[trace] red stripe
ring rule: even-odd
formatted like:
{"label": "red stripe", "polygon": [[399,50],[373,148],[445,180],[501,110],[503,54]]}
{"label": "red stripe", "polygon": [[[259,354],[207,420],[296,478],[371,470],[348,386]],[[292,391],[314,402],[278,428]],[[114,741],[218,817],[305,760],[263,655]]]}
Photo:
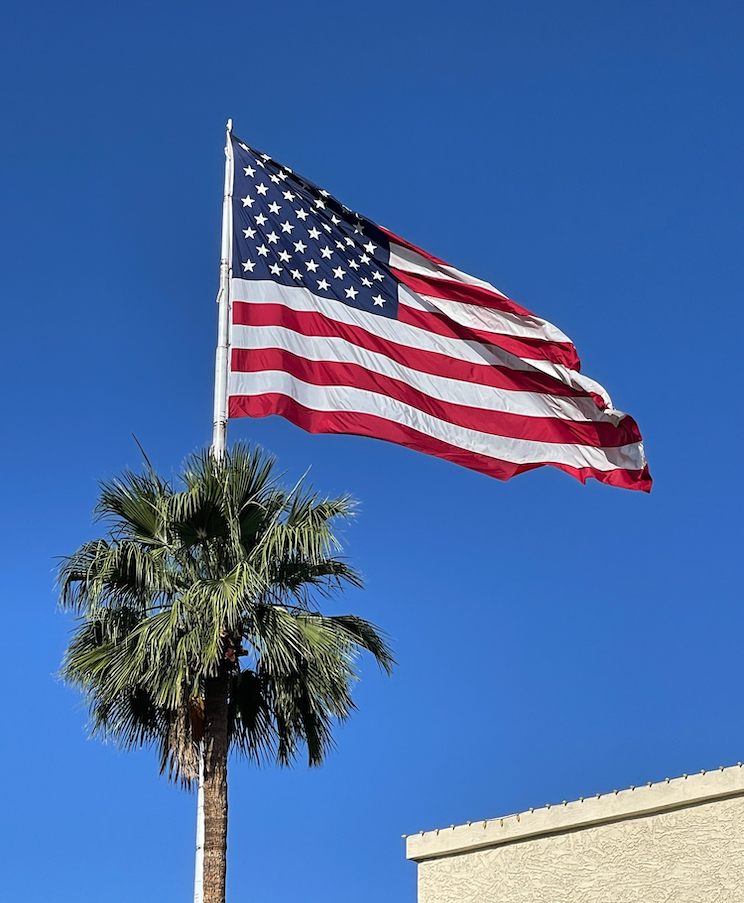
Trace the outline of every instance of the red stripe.
{"label": "red stripe", "polygon": [[581,363],[572,344],[552,342],[540,339],[520,337],[493,333],[463,325],[453,320],[445,314],[420,310],[401,303],[399,307],[398,321],[450,338],[480,342],[498,347],[524,360],[546,360],[578,371]]}
{"label": "red stripe", "polygon": [[588,393],[573,388],[548,375],[535,371],[513,370],[502,365],[470,363],[447,355],[403,345],[377,336],[361,327],[344,323],[312,311],[296,311],[281,304],[259,304],[235,301],[232,306],[234,324],[250,326],[283,326],[307,337],[338,337],[352,344],[383,355],[396,362],[425,373],[502,389],[533,392],[568,397],[590,397]]}
{"label": "red stripe", "polygon": [[348,386],[378,394],[401,402],[445,422],[496,436],[549,443],[561,443],[602,448],[619,447],[642,440],[635,422],[627,416],[616,426],[608,422],[580,422],[548,417],[536,417],[472,407],[435,398],[399,379],[369,371],[359,364],[308,360],[283,349],[232,349],[231,372],[258,372],[273,370],[287,372],[306,383],[318,386]]}
{"label": "red stripe", "polygon": [[[528,310],[496,290],[451,279],[412,273],[391,267],[391,272],[405,285],[420,295],[465,303],[510,313],[527,319],[536,316]],[[527,354],[522,354],[518,349],[513,352],[529,360],[535,356],[566,366],[570,369],[580,370],[580,360],[573,344],[569,342],[552,342],[548,340],[511,337],[504,337],[505,342],[523,342]],[[387,231],[383,230],[394,241],[411,250],[438,265],[450,266],[443,261]],[[495,342],[506,350],[510,350],[507,345],[499,341]],[[546,348],[546,353],[539,353],[542,347]],[[522,347],[514,343],[515,350]]]}
{"label": "red stripe", "polygon": [[[229,417],[263,417],[274,414],[284,417],[309,433],[328,433],[357,435],[380,439],[404,446],[416,451],[435,456],[501,480],[507,480],[519,473],[547,465],[541,464],[518,465],[466,451],[420,433],[409,427],[388,421],[378,416],[353,412],[319,412],[306,408],[290,398],[277,393],[269,393],[259,396],[232,396],[229,401]],[[549,464],[570,474],[584,483],[590,478],[622,488],[650,491],[652,482],[647,467],[640,471],[616,470],[605,472],[590,468],[576,468],[562,464]]]}
{"label": "red stripe", "polygon": [[391,272],[402,282],[418,294],[471,304],[477,306],[507,312],[520,317],[531,317],[535,315],[506,297],[498,295],[483,287],[440,277],[417,274],[391,267]]}
{"label": "red stripe", "polygon": [[[534,314],[511,299],[494,287],[487,288],[481,285],[473,284],[458,280],[455,275],[450,279],[433,275],[415,274],[405,270],[396,269],[391,267],[391,271],[414,290],[421,294],[427,294],[433,297],[448,298],[513,313],[520,316],[532,317]],[[437,265],[457,269],[446,262],[388,231],[383,230],[393,242],[409,249]]]}

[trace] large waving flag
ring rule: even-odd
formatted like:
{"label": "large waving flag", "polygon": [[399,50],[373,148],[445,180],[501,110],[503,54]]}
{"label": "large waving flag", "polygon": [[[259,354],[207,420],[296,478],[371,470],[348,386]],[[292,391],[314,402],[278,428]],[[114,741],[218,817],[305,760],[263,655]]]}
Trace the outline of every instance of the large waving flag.
{"label": "large waving flag", "polygon": [[306,180],[230,135],[232,158],[232,232],[230,292],[231,321],[228,388],[230,417],[280,415],[312,433],[347,433],[383,439],[460,464],[502,480],[543,465],[558,467],[584,482],[589,478],[625,488],[650,491],[651,482],[639,430],[633,418],[614,409],[606,390],[580,373],[580,362],[572,342],[556,327],[526,310],[486,282],[466,274],[355,213]]}

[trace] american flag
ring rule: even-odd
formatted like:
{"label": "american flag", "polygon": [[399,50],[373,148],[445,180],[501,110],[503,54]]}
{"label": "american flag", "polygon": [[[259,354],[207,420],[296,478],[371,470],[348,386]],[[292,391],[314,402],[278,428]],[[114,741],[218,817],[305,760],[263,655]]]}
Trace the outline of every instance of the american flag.
{"label": "american flag", "polygon": [[229,417],[280,415],[309,432],[356,434],[390,441],[505,480],[521,472],[546,465],[562,469],[583,482],[591,478],[620,487],[650,491],[651,482],[638,426],[630,416],[615,410],[605,389],[580,373],[580,361],[572,343],[558,328],[524,309],[488,283],[460,271],[356,213],[288,168],[230,136],[234,158],[229,397]]}

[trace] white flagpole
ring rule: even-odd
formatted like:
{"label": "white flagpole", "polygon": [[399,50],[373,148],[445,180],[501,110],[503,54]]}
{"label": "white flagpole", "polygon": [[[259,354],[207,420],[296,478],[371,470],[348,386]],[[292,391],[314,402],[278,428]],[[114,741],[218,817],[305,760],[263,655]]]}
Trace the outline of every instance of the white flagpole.
{"label": "white flagpole", "polygon": [[230,306],[230,286],[232,247],[232,200],[234,163],[231,140],[232,120],[228,120],[225,153],[226,157],[222,219],[222,229],[219,294],[218,298],[219,312],[218,341],[215,370],[214,419],[212,453],[219,458],[225,453],[228,413],[228,389]]}
{"label": "white flagpole", "polygon": [[[225,455],[228,413],[228,388],[230,321],[230,285],[232,254],[232,196],[234,176],[234,164],[231,140],[232,124],[231,118],[226,125],[225,171],[222,217],[220,284],[217,302],[219,306],[218,327],[218,339],[215,366],[215,381],[212,453],[217,459]],[[199,741],[199,762],[194,897],[194,903],[203,903],[204,840],[204,740]]]}
{"label": "white flagpole", "polygon": [[194,893],[194,903],[203,903],[204,842],[204,741],[199,740],[199,767],[197,801],[197,819],[196,842]]}

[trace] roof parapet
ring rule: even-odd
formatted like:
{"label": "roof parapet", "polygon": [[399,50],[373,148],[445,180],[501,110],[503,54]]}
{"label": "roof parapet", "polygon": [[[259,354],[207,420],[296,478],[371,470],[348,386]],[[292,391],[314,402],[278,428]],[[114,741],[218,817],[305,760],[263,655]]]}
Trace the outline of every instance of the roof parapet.
{"label": "roof parapet", "polygon": [[417,862],[429,859],[508,843],[535,836],[577,830],[594,825],[642,816],[744,794],[744,767],[740,764],[684,776],[612,792],[527,810],[519,813],[406,836],[406,857]]}

